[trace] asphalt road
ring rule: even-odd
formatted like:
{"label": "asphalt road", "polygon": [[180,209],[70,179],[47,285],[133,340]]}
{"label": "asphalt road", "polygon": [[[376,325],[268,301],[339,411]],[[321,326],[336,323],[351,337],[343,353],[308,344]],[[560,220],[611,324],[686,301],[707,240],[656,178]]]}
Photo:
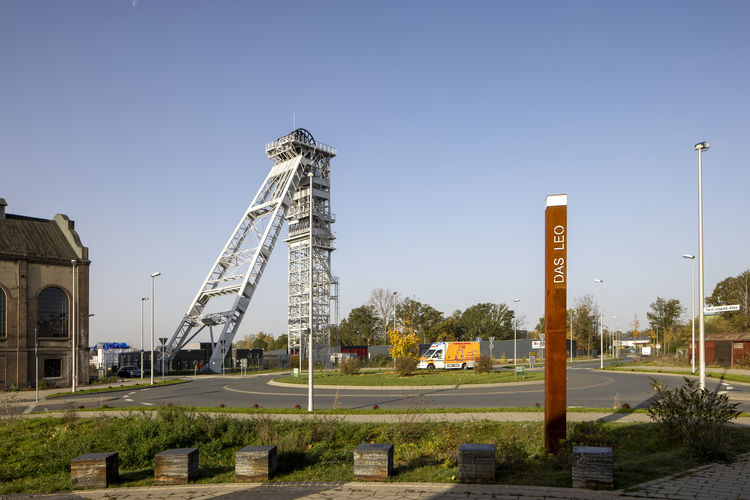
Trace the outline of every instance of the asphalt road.
{"label": "asphalt road", "polygon": [[[205,376],[191,377],[189,382],[176,385],[100,394],[79,395],[58,399],[40,401],[35,410],[64,410],[68,405],[90,407],[147,407],[168,404],[216,407],[223,404],[229,407],[252,407],[255,403],[264,408],[294,408],[296,404],[307,409],[307,386],[281,387],[267,384],[278,374],[254,376]],[[376,390],[371,388],[337,389],[315,386],[315,409],[345,408],[350,409],[366,409],[377,405],[383,409],[469,408],[529,407],[544,403],[544,382],[538,381],[487,386],[469,386],[411,390],[405,388]],[[568,406],[607,408],[628,403],[632,408],[643,407],[653,394],[650,384],[651,376],[674,387],[682,382],[682,376],[661,374],[654,375],[626,372],[602,372],[594,369],[599,363],[593,362],[568,367]],[[706,387],[727,392],[732,399],[741,403],[739,409],[750,412],[750,385],[739,384],[721,385],[716,381],[709,379]]]}

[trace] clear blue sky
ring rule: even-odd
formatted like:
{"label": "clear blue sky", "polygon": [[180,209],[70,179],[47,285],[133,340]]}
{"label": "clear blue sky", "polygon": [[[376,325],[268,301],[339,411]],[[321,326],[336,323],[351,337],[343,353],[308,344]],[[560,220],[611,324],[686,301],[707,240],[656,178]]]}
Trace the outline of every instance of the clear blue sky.
{"label": "clear blue sky", "polygon": [[[738,2],[261,2],[137,0],[41,1],[0,2],[0,196],[7,199],[10,213],[50,218],[59,212],[70,215],[91,255],[91,341],[139,341],[140,297],[150,295],[150,272],[163,272],[157,283],[157,336],[171,336],[208,271],[270,168],[263,145],[293,129],[292,117],[318,139],[339,148],[332,165],[332,205],[337,217],[333,271],[341,277],[341,317],[366,301],[372,288],[390,288],[429,303],[447,314],[481,301],[512,303],[515,297],[530,329],[543,313],[543,219],[546,194],[569,194],[569,306],[582,294],[599,294],[594,278],[605,279],[605,323],[627,330],[636,312],[643,325],[649,305],[658,295],[690,303],[690,264],[680,255],[697,252],[697,141],[710,140],[711,148],[704,156],[705,270],[707,296],[717,281],[750,268],[747,208],[750,183],[750,3]],[[260,331],[286,333],[287,248],[279,242],[238,335]]]}

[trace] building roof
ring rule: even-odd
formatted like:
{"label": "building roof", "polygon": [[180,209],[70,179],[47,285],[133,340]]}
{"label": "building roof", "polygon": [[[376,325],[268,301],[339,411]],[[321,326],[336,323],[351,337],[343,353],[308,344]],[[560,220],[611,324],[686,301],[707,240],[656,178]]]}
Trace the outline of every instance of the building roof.
{"label": "building roof", "polygon": [[705,340],[724,341],[750,341],[750,332],[734,332],[730,333],[715,333],[705,334]]}
{"label": "building roof", "polygon": [[78,235],[74,229],[74,222],[64,215],[58,214],[51,220],[4,213],[0,217],[0,256],[5,257],[55,259],[63,259],[67,260],[78,259],[88,260],[88,248],[82,246]]}

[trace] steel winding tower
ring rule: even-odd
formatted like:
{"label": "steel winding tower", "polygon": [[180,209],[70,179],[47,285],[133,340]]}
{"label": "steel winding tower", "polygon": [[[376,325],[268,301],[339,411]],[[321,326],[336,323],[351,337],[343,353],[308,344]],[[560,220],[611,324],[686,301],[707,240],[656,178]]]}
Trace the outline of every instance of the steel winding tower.
{"label": "steel winding tower", "polygon": [[[208,326],[210,332],[212,349],[209,364],[203,368],[220,374],[224,358],[253,296],[286,218],[289,223],[288,243],[289,247],[289,348],[299,346],[303,336],[308,335],[311,324],[314,338],[313,352],[320,356],[323,347],[328,347],[332,277],[330,265],[334,236],[330,228],[335,219],[330,210],[330,159],[336,155],[335,148],[316,141],[308,131],[300,128],[266,145],[266,154],[273,165],[265,180],[211,269],[177,329],[165,346],[164,361],[169,363],[183,347]],[[214,336],[214,327],[222,328],[216,342]]]}

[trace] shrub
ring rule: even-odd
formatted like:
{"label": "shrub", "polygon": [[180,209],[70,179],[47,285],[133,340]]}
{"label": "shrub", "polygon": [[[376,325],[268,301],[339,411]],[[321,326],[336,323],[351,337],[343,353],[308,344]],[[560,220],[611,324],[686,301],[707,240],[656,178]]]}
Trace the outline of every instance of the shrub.
{"label": "shrub", "polygon": [[343,359],[340,363],[340,371],[345,375],[353,375],[358,373],[360,366],[360,362],[359,358],[355,356]]}
{"label": "shrub", "polygon": [[417,364],[417,360],[412,357],[400,357],[395,359],[395,369],[396,373],[400,376],[407,376],[411,375],[415,372]]}
{"label": "shrub", "polygon": [[729,445],[730,441],[725,424],[739,416],[740,412],[736,410],[739,403],[730,403],[728,395],[699,388],[696,381],[685,378],[683,385],[671,390],[666,388],[656,380],[652,379],[652,387],[656,393],[652,400],[652,406],[648,409],[651,419],[662,424],[670,438],[676,442],[683,442],[695,456],[708,459],[727,459],[730,455]]}
{"label": "shrub", "polygon": [[489,356],[483,355],[478,359],[475,365],[475,369],[476,373],[488,373],[492,371],[492,360]]}

